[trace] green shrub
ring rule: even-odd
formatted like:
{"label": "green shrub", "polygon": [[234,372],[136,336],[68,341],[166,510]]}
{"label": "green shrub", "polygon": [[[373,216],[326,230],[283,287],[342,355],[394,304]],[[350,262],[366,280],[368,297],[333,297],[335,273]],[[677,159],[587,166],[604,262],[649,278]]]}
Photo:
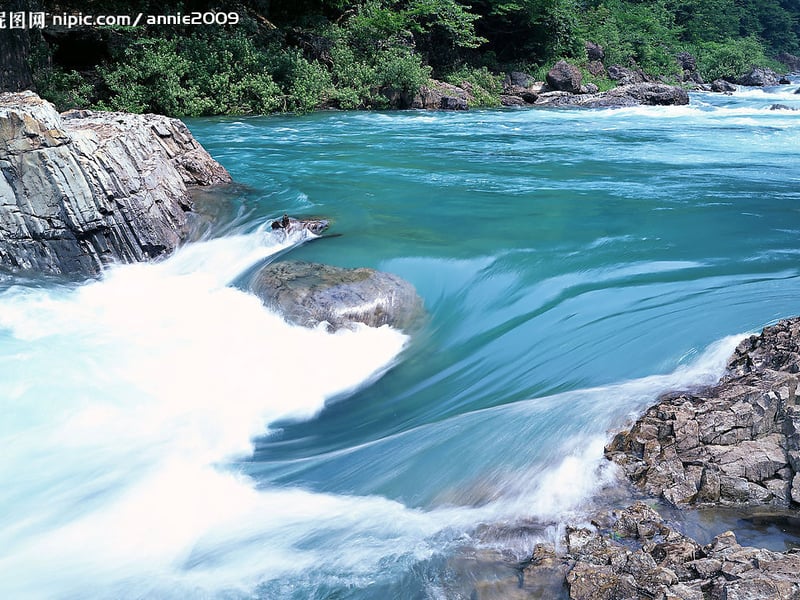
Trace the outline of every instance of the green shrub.
{"label": "green shrub", "polygon": [[694,47],[697,61],[697,68],[703,78],[708,81],[720,78],[734,79],[744,74],[754,65],[762,65],[768,62],[764,54],[763,45],[753,36],[744,38],[733,38],[723,42],[705,42]]}

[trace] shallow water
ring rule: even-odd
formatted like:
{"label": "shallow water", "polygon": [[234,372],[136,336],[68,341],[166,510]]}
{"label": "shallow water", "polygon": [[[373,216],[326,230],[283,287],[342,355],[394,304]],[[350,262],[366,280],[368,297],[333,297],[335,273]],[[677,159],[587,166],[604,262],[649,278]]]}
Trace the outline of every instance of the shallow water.
{"label": "shallow water", "polygon": [[[9,278],[0,288],[0,397],[3,403],[0,508],[0,596],[24,598],[455,598],[451,557],[456,548],[477,543],[479,524],[536,520],[543,527],[507,544],[520,556],[539,537],[553,536],[559,522],[580,514],[599,487],[616,479],[600,457],[610,433],[649,404],[660,391],[716,381],[737,339],[783,317],[799,314],[800,112],[768,109],[774,102],[800,108],[794,85],[725,96],[696,94],[690,106],[602,110],[492,110],[463,113],[321,113],[305,116],[190,121],[190,129],[243,186],[215,199],[215,223],[202,237],[161,263],[113,268],[101,281],[82,284]],[[240,287],[248,272],[266,261],[293,258],[392,271],[414,283],[429,315],[418,330],[363,329],[332,334],[289,326]],[[284,213],[330,217],[336,237],[284,239],[268,230],[270,220]]]}

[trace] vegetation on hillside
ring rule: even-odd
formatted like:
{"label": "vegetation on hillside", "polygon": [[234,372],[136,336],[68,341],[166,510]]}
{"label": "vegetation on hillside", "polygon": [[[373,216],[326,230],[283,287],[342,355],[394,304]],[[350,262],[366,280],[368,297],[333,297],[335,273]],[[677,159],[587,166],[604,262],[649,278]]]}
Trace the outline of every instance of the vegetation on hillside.
{"label": "vegetation on hillside", "polygon": [[769,58],[782,52],[800,54],[800,5],[794,0],[258,0],[222,5],[210,0],[51,1],[29,0],[30,8],[56,13],[160,15],[212,11],[237,12],[237,24],[114,26],[32,32],[30,60],[38,92],[65,108],[78,105],[118,110],[156,112],[179,116],[306,111],[321,107],[380,108],[387,106],[386,90],[412,95],[432,77],[453,83],[470,82],[480,103],[497,103],[503,73],[517,69],[540,76],[560,57],[586,67],[586,41],[605,47],[605,63],[642,69],[652,76],[674,81],[681,71],[675,56],[686,51],[696,57],[699,74],[706,80],[740,75],[753,64],[770,65]]}

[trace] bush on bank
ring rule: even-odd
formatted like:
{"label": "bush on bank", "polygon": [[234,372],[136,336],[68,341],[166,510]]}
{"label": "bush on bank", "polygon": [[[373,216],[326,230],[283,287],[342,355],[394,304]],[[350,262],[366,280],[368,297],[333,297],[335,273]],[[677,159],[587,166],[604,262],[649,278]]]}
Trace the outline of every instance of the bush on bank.
{"label": "bush on bank", "polygon": [[[240,23],[225,26],[94,28],[91,34],[106,41],[94,64],[78,69],[58,62],[64,40],[33,39],[31,59],[37,90],[61,109],[90,105],[100,109],[161,113],[176,116],[266,113],[281,111],[303,112],[323,107],[356,108],[387,108],[386,89],[412,96],[432,77],[454,83],[470,83],[477,105],[497,105],[502,87],[502,73],[522,69],[540,78],[557,59],[564,58],[584,67],[588,64],[585,44],[588,40],[605,47],[605,63],[639,69],[668,81],[678,81],[681,71],[675,56],[685,50],[696,56],[698,71],[705,80],[737,77],[754,65],[773,66],[768,56],[781,52],[800,53],[800,6],[780,0],[453,0],[310,0],[298,1],[248,2],[239,4]],[[157,15],[186,7],[140,0],[114,3],[114,12],[143,10]],[[214,4],[198,0],[187,4],[211,11]],[[612,83],[601,76],[591,80],[606,90]],[[60,1],[60,10],[82,9]]]}

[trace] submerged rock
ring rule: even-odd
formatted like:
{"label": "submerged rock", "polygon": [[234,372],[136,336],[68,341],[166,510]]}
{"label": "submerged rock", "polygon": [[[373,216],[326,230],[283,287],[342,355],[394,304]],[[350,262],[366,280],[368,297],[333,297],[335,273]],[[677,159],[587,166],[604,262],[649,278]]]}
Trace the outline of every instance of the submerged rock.
{"label": "submerged rock", "polygon": [[662,497],[674,505],[711,504],[755,506],[759,505],[796,506],[800,498],[800,412],[796,398],[800,365],[800,317],[765,328],[761,335],[748,338],[738,346],[728,364],[725,375],[717,385],[702,390],[666,394],[638,420],[630,430],[618,434],[606,449],[606,456],[621,466],[629,478],[650,494]]}
{"label": "submerged rock", "polygon": [[55,274],[96,275],[106,263],[142,261],[172,251],[188,232],[186,213],[192,208],[189,186],[230,182],[230,176],[195,140],[182,122],[162,116],[84,111],[72,111],[59,116],[52,105],[31,92],[0,94],[0,266],[13,270],[31,270]]}
{"label": "submerged rock", "polygon": [[266,305],[279,311],[288,321],[304,326],[313,327],[325,321],[333,331],[360,322],[372,327],[387,325],[401,329],[410,327],[421,314],[422,302],[412,285],[395,275],[366,268],[350,269],[308,262],[287,261],[269,264],[256,273],[251,280],[250,288]]}

